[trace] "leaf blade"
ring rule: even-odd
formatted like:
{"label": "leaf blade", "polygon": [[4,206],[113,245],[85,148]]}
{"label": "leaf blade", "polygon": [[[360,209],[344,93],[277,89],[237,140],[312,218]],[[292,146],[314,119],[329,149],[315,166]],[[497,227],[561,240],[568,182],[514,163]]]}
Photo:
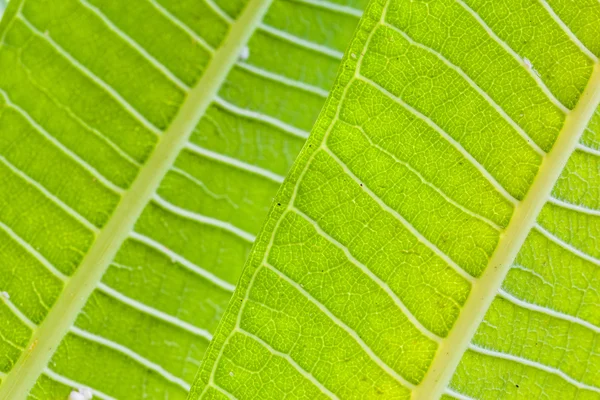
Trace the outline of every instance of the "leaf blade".
{"label": "leaf blade", "polygon": [[[329,139],[334,137],[336,120],[340,117],[339,105],[345,101],[346,107],[350,107],[347,93],[353,93],[350,89],[353,71],[362,71],[360,63],[364,60],[373,66],[367,65],[366,71],[384,82],[373,86],[382,86],[388,84],[387,88],[379,89],[389,98],[400,96],[391,92],[395,89],[394,74],[388,72],[393,61],[390,55],[387,59],[387,64],[383,61],[376,61],[372,53],[376,51],[371,48],[362,48],[363,44],[368,43],[367,36],[374,37],[378,23],[385,25],[388,21],[380,20],[381,15],[385,15],[382,10],[389,6],[391,10],[406,19],[419,18],[418,14],[408,12],[401,14],[397,11],[401,4],[408,6],[408,2],[395,1],[387,2],[373,2],[367,11],[352,45],[348,51],[338,78],[338,83],[308,140],[308,145],[298,159],[295,167],[281,189],[277,198],[278,205],[273,207],[263,234],[258,240],[252,256],[247,263],[242,280],[228,311],[229,318],[224,319],[219,332],[212,343],[190,398],[209,396],[217,386],[235,396],[243,397],[252,393],[238,391],[250,378],[242,376],[240,381],[236,381],[238,369],[248,365],[249,360],[237,354],[242,351],[236,333],[250,328],[278,352],[289,349],[283,352],[290,355],[303,371],[314,374],[317,379],[338,396],[347,397],[360,396],[359,385],[356,381],[363,375],[361,371],[354,368],[350,379],[346,374],[346,385],[351,381],[352,390],[342,386],[332,375],[342,374],[338,369],[336,373],[323,371],[323,367],[306,355],[296,352],[295,347],[309,347],[310,351],[320,353],[324,358],[333,356],[325,353],[317,346],[306,341],[312,326],[301,311],[291,309],[285,302],[283,296],[278,302],[268,298],[264,294],[270,286],[273,291],[285,290],[287,295],[297,303],[295,290],[288,288],[278,288],[274,280],[261,276],[263,270],[272,270],[273,262],[277,259],[279,272],[284,275],[290,273],[296,274],[292,281],[298,284],[308,285],[309,279],[305,276],[317,273],[316,268],[322,268],[332,274],[332,266],[338,261],[320,259],[315,251],[321,251],[333,258],[333,253],[326,249],[324,245],[310,242],[299,233],[308,228],[297,225],[292,229],[288,228],[290,216],[299,213],[293,208],[300,209],[302,213],[318,213],[309,218],[314,224],[327,231],[327,235],[335,238],[330,242],[342,242],[346,248],[350,264],[364,264],[364,261],[355,261],[366,248],[374,252],[378,251],[377,242],[381,247],[386,241],[377,239],[374,245],[370,245],[366,236],[362,236],[359,231],[354,231],[351,223],[345,219],[354,220],[354,224],[363,225],[372,235],[377,236],[375,226],[387,230],[383,223],[370,225],[367,219],[361,220],[358,216],[362,211],[371,218],[377,218],[377,211],[367,204],[356,188],[361,187],[360,191],[369,191],[371,200],[375,199],[382,209],[386,208],[384,202],[380,202],[373,189],[369,190],[369,180],[376,180],[378,176],[382,176],[379,182],[386,183],[384,174],[390,171],[391,167],[384,167],[380,157],[375,164],[371,156],[374,167],[369,170],[368,163],[369,158],[362,155],[366,152],[358,147],[360,140],[360,134],[351,134],[351,128],[361,124],[347,120],[343,134],[350,138],[336,148],[337,155],[332,158],[331,153],[324,155],[333,145]],[[444,336],[431,365],[427,364],[425,368],[428,372],[417,378],[417,386],[413,394],[422,398],[435,398],[443,394],[462,356],[462,351],[456,349],[466,349],[479,324],[483,320],[488,306],[494,299],[496,291],[500,286],[513,261],[526,239],[529,230],[533,227],[540,212],[573,151],[578,148],[579,139],[586,129],[600,100],[600,91],[598,87],[598,68],[596,55],[583,51],[588,60],[583,62],[588,70],[576,79],[589,81],[585,89],[579,89],[578,103],[568,114],[556,141],[536,149],[535,144],[527,143],[532,140],[526,135],[518,139],[514,135],[512,141],[521,140],[519,148],[535,152],[537,156],[528,156],[526,152],[514,158],[519,161],[510,170],[518,170],[517,164],[521,162],[527,164],[524,160],[531,159],[530,165],[531,169],[523,175],[523,182],[507,190],[516,196],[515,202],[508,202],[515,204],[515,211],[511,213],[510,221],[492,248],[493,254],[489,252],[482,269],[465,269],[476,278],[467,299],[459,305],[460,315],[455,314],[456,320],[449,323],[452,328],[448,330],[448,336]],[[572,107],[576,102],[567,99],[568,91],[561,92],[560,84],[553,82],[546,86],[546,75],[542,72],[543,81],[537,74],[532,72],[531,66],[526,62],[520,66],[528,76],[529,81],[540,87],[535,91],[541,90],[548,99],[550,105],[551,115],[566,110],[565,106],[555,100],[553,92],[559,93],[565,103]],[[285,336],[273,337],[271,331],[281,329],[288,325],[284,322],[286,314],[303,321],[306,326],[306,334],[300,334],[292,330]],[[326,304],[335,284],[324,280],[317,280],[320,286],[308,286],[312,297],[321,298],[321,305]],[[363,112],[359,107],[368,108],[370,103],[381,104],[382,100],[376,99],[373,94],[365,94],[365,89],[357,90],[361,97],[354,95],[363,103],[351,109],[354,114],[347,112],[348,117],[357,120],[356,114]],[[299,253],[294,257],[281,251],[276,243],[278,241],[292,247],[300,240],[302,251],[312,255],[304,258]],[[432,111],[421,111],[441,103],[430,100],[431,104],[423,102],[413,103],[411,108],[418,108],[420,113],[425,113],[427,121],[438,125],[432,118]],[[328,162],[328,158],[341,160],[344,156],[343,152],[349,152],[348,160],[352,162],[363,157],[368,161],[356,168],[344,166],[342,162]],[[383,116],[381,120],[396,118],[396,110],[389,107],[379,111]],[[412,199],[408,196],[408,201],[420,198],[420,205],[432,213],[434,209],[426,204],[426,197],[416,195]],[[344,266],[347,276],[338,278],[367,284],[368,278],[364,278],[356,280],[350,279],[350,266]],[[340,303],[353,310],[359,310],[360,306],[355,305],[351,299],[339,299]],[[264,307],[273,307],[278,313],[266,314],[259,311],[256,304],[264,304]],[[511,123],[513,129],[517,131],[532,121],[520,119],[518,123]],[[352,328],[365,340],[373,340],[366,331],[361,333],[361,326],[357,325]],[[392,49],[395,44],[391,39],[387,42],[380,40],[381,47],[386,50]],[[398,90],[406,99],[410,99],[413,93],[430,93],[406,90]],[[348,207],[344,208],[343,203],[350,200],[361,205],[363,209]],[[407,393],[396,393],[385,384],[380,384],[386,387],[388,397],[395,395],[401,397]],[[297,263],[303,264],[303,269],[313,264],[313,269],[305,270],[304,275],[295,272],[299,267]],[[411,70],[411,66],[407,64],[402,68],[395,70],[397,76]],[[505,120],[510,118],[511,111],[495,109]],[[460,6],[472,19],[474,11],[459,1]],[[461,378],[461,389],[467,382],[465,372],[467,367],[463,367]],[[276,388],[266,385],[262,389],[271,395],[276,392]],[[380,123],[379,126],[373,124],[370,130],[381,129],[394,130]],[[391,192],[390,196],[400,196],[399,192],[382,185],[380,186]],[[464,268],[468,259],[456,259],[457,264]],[[496,177],[507,176],[507,172],[499,173],[492,170],[491,175]],[[329,303],[329,310],[342,313],[333,303]],[[475,153],[472,159],[479,160],[485,159],[484,155]],[[490,102],[497,93],[487,96],[481,96]],[[264,322],[264,326],[251,322],[253,318]],[[489,170],[491,164],[479,163],[485,170]],[[550,37],[565,34],[557,31],[547,35]],[[351,247],[355,241],[361,242],[363,247]],[[418,73],[427,74],[419,65],[415,77]],[[339,167],[341,163],[343,172],[330,171]],[[506,190],[507,181],[503,181],[499,186]],[[363,129],[370,122],[368,118],[364,118]],[[511,56],[516,61],[523,60],[522,56]],[[441,132],[451,125],[439,125]],[[409,108],[408,100],[403,100],[405,108]],[[455,391],[451,391],[450,395],[462,396]],[[477,15],[474,20],[481,23],[482,19]],[[405,54],[408,50],[402,49],[397,54]],[[260,357],[263,363],[267,362],[268,357]],[[509,53],[517,54],[507,45]],[[497,134],[504,140],[508,140],[505,135]],[[277,237],[280,235],[287,237],[287,241]],[[449,18],[451,12],[446,15],[440,14],[444,18]],[[485,35],[494,33],[487,28]],[[306,200],[310,196],[315,196],[313,201]],[[408,372],[396,369],[401,375]],[[470,86],[478,85],[471,79]],[[314,324],[325,324],[320,319]],[[348,198],[344,198],[343,192],[348,192]],[[347,180],[344,184],[332,183]],[[352,59],[359,54],[357,62]],[[453,70],[460,73],[466,69]],[[489,146],[495,150],[499,145]],[[495,41],[501,40],[494,34]],[[354,293],[351,289],[347,288],[348,293]],[[346,315],[345,320],[350,321],[350,317]],[[447,124],[436,116],[437,120]],[[373,326],[385,326],[374,323]],[[348,176],[355,177],[348,181]],[[549,18],[556,17],[550,13]],[[407,25],[412,28],[418,25]],[[445,130],[455,137],[451,131]],[[408,181],[404,178],[403,185]],[[544,150],[550,150],[547,155]],[[423,268],[418,273],[423,274]],[[497,86],[494,90],[502,89]],[[376,266],[371,262],[370,267]],[[332,334],[330,339],[337,336]],[[412,82],[410,78],[405,82]],[[397,250],[393,255],[397,257]],[[228,370],[233,372],[227,375]],[[363,176],[358,178],[360,172]],[[388,315],[391,319],[391,311]],[[296,262],[295,257],[300,260]],[[338,338],[337,343],[342,340]]]}

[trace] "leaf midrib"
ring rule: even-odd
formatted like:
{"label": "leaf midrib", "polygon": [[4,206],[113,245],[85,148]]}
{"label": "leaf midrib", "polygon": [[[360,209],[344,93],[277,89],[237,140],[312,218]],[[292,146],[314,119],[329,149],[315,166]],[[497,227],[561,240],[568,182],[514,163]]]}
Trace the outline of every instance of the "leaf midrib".
{"label": "leaf midrib", "polygon": [[[132,230],[136,221],[159,186],[163,178],[184,146],[196,125],[212,101],[243,48],[266,12],[272,0],[250,0],[243,12],[232,24],[229,32],[223,44],[215,53],[205,72],[197,83],[190,91],[170,126],[162,135],[155,149],[129,190],[125,194],[106,225],[99,234],[76,271],[66,284],[62,292],[44,320],[34,332],[28,345],[13,368],[0,385],[0,400],[25,399],[30,390],[47,365],[56,349],[71,327],[123,242]],[[7,30],[10,20],[2,21],[2,28]],[[23,0],[14,6],[13,10],[17,10],[23,5]],[[10,19],[15,18],[16,12],[10,12]]]}
{"label": "leaf midrib", "polygon": [[600,63],[596,63],[588,83],[575,108],[567,114],[565,122],[551,151],[545,155],[537,175],[526,196],[515,208],[510,223],[501,235],[498,245],[483,274],[473,285],[469,296],[453,328],[438,348],[436,355],[424,379],[412,393],[412,399],[420,399],[427,400],[440,398],[451,379],[462,357],[497,293],[519,251],[523,245],[539,214],[549,198],[552,190],[572,153],[576,148],[583,133],[600,102]]}

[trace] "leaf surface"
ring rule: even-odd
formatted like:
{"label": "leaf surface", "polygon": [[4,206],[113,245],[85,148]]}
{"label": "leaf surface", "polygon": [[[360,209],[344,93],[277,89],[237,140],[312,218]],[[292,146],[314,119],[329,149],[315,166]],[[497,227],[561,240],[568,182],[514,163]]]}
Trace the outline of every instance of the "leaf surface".
{"label": "leaf surface", "polygon": [[305,140],[333,82],[342,54],[360,17],[363,1],[336,3],[302,0],[226,0],[187,1],[151,0],[12,0],[0,28],[0,253],[0,399],[66,399],[73,388],[88,386],[98,399],[185,398],[204,353],[231,296],[250,247],[263,222],[274,195]]}
{"label": "leaf surface", "polygon": [[600,5],[597,1],[375,0],[368,7],[344,59],[337,82],[306,144],[281,188],[242,275],[240,283],[202,365],[190,398],[355,398],[472,399],[525,398],[600,399],[600,239],[600,110],[600,37],[598,33]]}

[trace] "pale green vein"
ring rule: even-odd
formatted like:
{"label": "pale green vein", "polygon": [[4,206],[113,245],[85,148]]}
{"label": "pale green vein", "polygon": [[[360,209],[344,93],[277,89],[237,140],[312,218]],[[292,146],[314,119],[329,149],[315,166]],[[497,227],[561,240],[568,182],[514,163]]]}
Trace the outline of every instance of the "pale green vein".
{"label": "pale green vein", "polygon": [[305,131],[286,123],[276,118],[254,111],[241,108],[225,100],[218,96],[216,96],[214,100],[215,103],[224,109],[236,115],[268,124],[281,130],[286,133],[305,139],[308,137],[309,133]]}
{"label": "pale green vein", "polygon": [[161,13],[178,27],[187,33],[194,41],[198,43],[206,50],[210,53],[215,53],[215,49],[201,36],[192,29],[186,24],[184,23],[173,14],[155,0],[149,0],[152,5]]}
{"label": "pale green vein", "polygon": [[170,70],[153,56],[143,47],[140,45],[118,27],[98,8],[89,3],[88,0],[81,0],[81,4],[90,10],[102,20],[108,28],[114,32],[129,45],[133,48],[157,69],[165,77],[184,91],[187,91],[191,88],[182,81]]}
{"label": "pale green vein", "polygon": [[237,209],[240,207],[235,203],[226,195],[221,195],[214,192],[208,188],[206,184],[191,174],[175,166],[171,168],[171,171],[182,176],[201,188],[210,196],[217,200],[222,200],[230,204],[233,208]]}
{"label": "pale green vein", "polygon": [[600,327],[594,325],[589,322],[573,316],[545,307],[540,306],[536,304],[530,303],[520,299],[502,289],[499,289],[499,295],[515,305],[526,309],[532,311],[544,314],[551,317],[579,325],[600,334]]}
{"label": "pale green vein", "polygon": [[579,39],[571,30],[560,18],[552,8],[547,2],[546,0],[539,0],[540,3],[548,13],[561,29],[568,37],[578,48],[582,52],[589,58],[596,63],[600,61],[597,56],[594,55]]}
{"label": "pale green vein", "polygon": [[33,330],[37,329],[37,325],[30,320],[10,299],[10,293],[5,292],[0,295],[0,299],[11,311],[16,317],[28,327]]}
{"label": "pale green vein", "polygon": [[587,253],[582,251],[558,237],[546,229],[538,223],[535,225],[535,229],[548,239],[556,244],[563,249],[567,251],[600,267],[600,259],[592,256]]}
{"label": "pale green vein", "polygon": [[197,154],[221,163],[227,165],[231,166],[243,171],[263,177],[277,183],[283,183],[284,177],[271,171],[242,161],[235,158],[224,155],[204,148],[196,144],[189,142],[186,147],[193,152]]}
{"label": "pale green vein", "polygon": [[186,391],[189,391],[190,385],[182,379],[174,375],[166,370],[161,366],[149,360],[130,349],[120,344],[103,337],[73,326],[70,330],[71,333],[79,337],[95,343],[113,350],[124,355],[138,363],[146,369],[153,371],[168,381],[180,387]]}
{"label": "pale green vein", "polygon": [[4,164],[10,170],[26,182],[31,185],[39,191],[55,205],[57,206],[92,232],[96,233],[100,230],[84,217],[61,200],[48,190],[41,184],[30,177],[11,163],[4,157],[0,155],[0,163]]}
{"label": "pale green vein", "polygon": [[316,8],[320,8],[326,10],[332,11],[340,14],[353,16],[359,18],[362,16],[363,12],[360,10],[353,8],[349,6],[339,4],[324,0],[286,0],[288,1],[306,4],[310,5]]}
{"label": "pale green vein", "polygon": [[528,268],[519,264],[515,263],[514,262],[511,268],[520,270],[532,275],[539,279],[544,283],[542,284],[549,286],[551,289],[553,286],[553,284],[547,281],[546,278],[539,273],[534,270]]}
{"label": "pale green vein", "polygon": [[212,0],[204,0],[209,6],[213,11],[219,15],[219,17],[229,24],[233,23],[233,19],[226,13]]}
{"label": "pale green vein", "polygon": [[56,277],[65,282],[70,278],[64,274],[60,271],[42,255],[27,242],[24,240],[15,232],[9,227],[0,221],[0,229],[4,230],[7,234],[21,246],[25,251],[31,255],[38,261],[50,272]]}
{"label": "pale green vein", "polygon": [[148,237],[138,232],[132,231],[129,235],[131,238],[167,256],[174,262],[178,262],[192,272],[206,279],[217,286],[227,291],[232,292],[235,290],[235,286],[232,284],[220,278],[214,274],[204,269],[163,245],[155,240]]}
{"label": "pale green vein", "polygon": [[534,361],[521,357],[488,349],[472,344],[471,343],[469,350],[492,357],[512,361],[522,365],[541,370],[560,377],[569,383],[579,388],[600,393],[600,388],[583,383],[574,379],[562,371]]}
{"label": "pale green vein", "polygon": [[139,312],[149,315],[157,319],[174,326],[187,332],[210,341],[212,338],[212,334],[206,330],[198,327],[159,310],[149,306],[139,301],[126,296],[120,292],[101,282],[97,286],[99,291],[120,302],[134,309]]}
{"label": "pale green vein", "polygon": [[596,149],[580,144],[579,144],[577,148],[579,150],[595,156],[600,157],[600,150]]}
{"label": "pale green vein", "polygon": [[85,387],[90,389],[92,392],[94,397],[104,400],[118,400],[94,388],[82,384],[71,379],[65,377],[47,368],[42,373],[54,381],[70,387],[75,390]]}
{"label": "pale green vein", "polygon": [[215,385],[210,386],[225,396],[229,399],[234,400],[236,400],[236,398],[231,394],[226,391],[226,390],[215,384]]}
{"label": "pale green vein", "polygon": [[304,91],[308,93],[315,94],[326,99],[329,93],[329,92],[319,87],[308,84],[301,81],[294,80],[286,77],[244,62],[238,62],[237,65],[241,68],[256,75],[284,85]]}
{"label": "pale green vein", "polygon": [[445,391],[445,394],[453,397],[460,400],[475,400],[471,398],[455,391],[449,388],[448,387]]}
{"label": "pale green vein", "polygon": [[171,212],[176,215],[199,223],[216,227],[231,233],[252,244],[257,237],[239,228],[228,222],[225,222],[215,218],[208,217],[204,215],[184,209],[173,204],[158,195],[154,195],[153,200],[161,207],[166,210]]}
{"label": "pale green vein", "polygon": [[558,199],[554,197],[549,197],[548,202],[563,208],[578,212],[584,214],[595,216],[600,216],[600,210],[593,209],[579,205],[574,204]]}
{"label": "pale green vein", "polygon": [[297,46],[325,55],[337,60],[341,60],[343,56],[343,53],[325,46],[317,44],[284,31],[262,23],[257,27],[261,30],[275,37],[286,41]]}

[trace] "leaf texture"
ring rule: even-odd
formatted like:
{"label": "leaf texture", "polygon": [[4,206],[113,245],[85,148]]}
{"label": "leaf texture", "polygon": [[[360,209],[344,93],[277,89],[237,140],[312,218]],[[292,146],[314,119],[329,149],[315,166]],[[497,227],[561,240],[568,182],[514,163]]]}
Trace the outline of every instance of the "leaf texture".
{"label": "leaf texture", "polygon": [[529,398],[600,399],[600,324],[599,269],[600,110],[599,24],[600,5],[597,1],[375,0],[368,7],[344,59],[337,82],[305,146],[280,191],[245,268],[240,283],[207,354],[190,398],[359,398],[468,399]]}
{"label": "leaf texture", "polygon": [[216,0],[194,1],[144,0],[12,0],[2,21],[0,57],[0,73],[0,293],[0,399],[66,399],[73,388],[88,386],[99,399],[185,398],[204,353],[231,296],[245,260],[279,186],[303,144],[333,82],[342,54],[360,17],[364,2],[332,3],[316,0]]}

